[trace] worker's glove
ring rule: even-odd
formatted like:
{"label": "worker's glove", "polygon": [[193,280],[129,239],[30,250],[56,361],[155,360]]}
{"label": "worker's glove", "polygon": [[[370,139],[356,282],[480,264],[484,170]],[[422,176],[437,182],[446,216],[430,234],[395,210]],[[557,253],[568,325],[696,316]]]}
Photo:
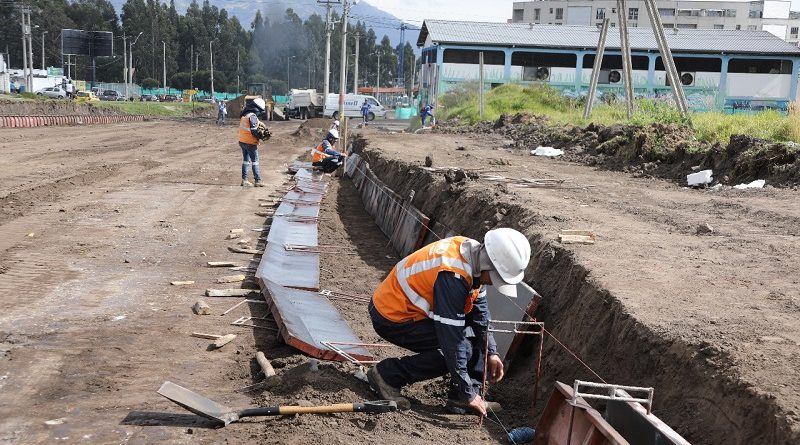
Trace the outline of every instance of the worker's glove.
{"label": "worker's glove", "polygon": [[256,131],[258,139],[266,141],[267,140],[271,138],[271,133],[264,123],[260,121],[259,120],[258,126]]}

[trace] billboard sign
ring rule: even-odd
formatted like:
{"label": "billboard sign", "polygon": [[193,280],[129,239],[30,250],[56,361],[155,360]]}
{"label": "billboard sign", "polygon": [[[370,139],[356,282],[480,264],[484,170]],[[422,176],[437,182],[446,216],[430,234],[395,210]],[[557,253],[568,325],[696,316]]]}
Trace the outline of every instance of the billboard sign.
{"label": "billboard sign", "polygon": [[84,55],[92,57],[113,56],[113,33],[105,31],[87,31],[71,29],[62,29],[62,55]]}

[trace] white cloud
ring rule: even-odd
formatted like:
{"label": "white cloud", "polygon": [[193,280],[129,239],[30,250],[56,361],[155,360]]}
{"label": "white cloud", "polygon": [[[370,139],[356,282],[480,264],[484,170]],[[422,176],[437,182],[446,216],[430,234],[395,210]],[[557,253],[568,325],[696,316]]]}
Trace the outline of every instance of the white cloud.
{"label": "white cloud", "polygon": [[365,0],[370,4],[379,8],[401,19],[420,23],[426,19],[442,19],[476,21],[483,21],[504,22],[511,18],[513,0],[497,0],[491,1],[481,0]]}

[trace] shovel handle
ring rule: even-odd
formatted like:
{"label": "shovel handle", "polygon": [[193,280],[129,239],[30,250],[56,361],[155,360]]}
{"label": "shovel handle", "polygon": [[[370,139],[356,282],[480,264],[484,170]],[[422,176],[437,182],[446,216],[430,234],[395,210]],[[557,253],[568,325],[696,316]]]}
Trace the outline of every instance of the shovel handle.
{"label": "shovel handle", "polygon": [[397,409],[396,403],[391,401],[369,401],[371,402],[338,404],[312,407],[292,406],[278,406],[246,409],[239,412],[238,415],[241,418],[246,417],[287,415],[302,414],[320,414],[331,413],[354,412],[380,413],[396,411]]}

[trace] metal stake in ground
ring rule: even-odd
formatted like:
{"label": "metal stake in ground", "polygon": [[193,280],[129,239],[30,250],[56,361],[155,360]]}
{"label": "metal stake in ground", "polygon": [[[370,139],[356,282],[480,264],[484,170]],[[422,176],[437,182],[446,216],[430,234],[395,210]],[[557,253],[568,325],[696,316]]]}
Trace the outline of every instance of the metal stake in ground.
{"label": "metal stake in ground", "polygon": [[622,54],[623,78],[627,116],[630,120],[633,114],[633,85],[630,47],[628,35],[628,12],[626,0],[617,0],[617,4],[620,38],[620,46]]}

